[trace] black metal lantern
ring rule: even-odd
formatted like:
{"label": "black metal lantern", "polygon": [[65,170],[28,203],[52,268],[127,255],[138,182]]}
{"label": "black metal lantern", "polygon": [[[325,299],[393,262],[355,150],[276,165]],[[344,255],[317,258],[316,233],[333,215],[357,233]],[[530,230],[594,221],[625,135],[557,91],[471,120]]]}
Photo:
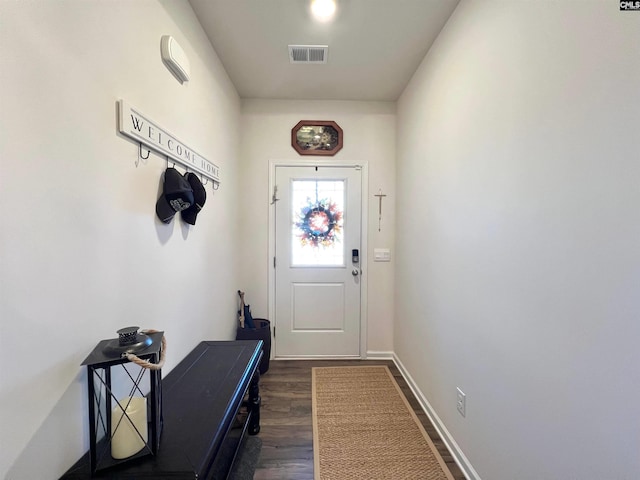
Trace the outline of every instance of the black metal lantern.
{"label": "black metal lantern", "polygon": [[100,341],[82,364],[87,366],[89,412],[91,473],[147,455],[157,455],[162,425],[161,367],[164,362],[165,345],[163,332],[151,331],[138,332],[138,327],[128,327],[117,331],[119,338]]}

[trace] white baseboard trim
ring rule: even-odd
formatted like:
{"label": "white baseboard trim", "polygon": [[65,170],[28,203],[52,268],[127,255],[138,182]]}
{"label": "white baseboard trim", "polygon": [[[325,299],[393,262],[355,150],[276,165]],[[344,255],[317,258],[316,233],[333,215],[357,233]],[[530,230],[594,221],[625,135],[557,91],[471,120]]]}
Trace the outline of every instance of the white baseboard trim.
{"label": "white baseboard trim", "polygon": [[367,351],[366,354],[366,359],[369,360],[393,360],[394,358],[394,352],[390,351]]}
{"label": "white baseboard trim", "polygon": [[321,355],[310,355],[308,356],[277,356],[272,359],[277,361],[296,360],[361,360],[360,356],[351,356]]}
{"label": "white baseboard trim", "polygon": [[452,436],[433,409],[424,395],[418,387],[400,360],[394,352],[393,355],[393,360],[402,375],[426,414],[432,423],[456,462],[468,480],[481,480],[479,476]]}

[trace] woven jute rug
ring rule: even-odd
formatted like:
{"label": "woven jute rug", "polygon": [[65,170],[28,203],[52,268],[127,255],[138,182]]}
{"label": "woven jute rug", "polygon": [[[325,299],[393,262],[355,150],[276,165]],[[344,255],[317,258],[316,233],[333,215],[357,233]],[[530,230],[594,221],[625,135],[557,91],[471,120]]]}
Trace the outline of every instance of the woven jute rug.
{"label": "woven jute rug", "polygon": [[445,464],[386,366],[356,366],[352,367],[313,367],[312,372],[312,390],[314,461],[314,480],[384,480],[454,480]]}

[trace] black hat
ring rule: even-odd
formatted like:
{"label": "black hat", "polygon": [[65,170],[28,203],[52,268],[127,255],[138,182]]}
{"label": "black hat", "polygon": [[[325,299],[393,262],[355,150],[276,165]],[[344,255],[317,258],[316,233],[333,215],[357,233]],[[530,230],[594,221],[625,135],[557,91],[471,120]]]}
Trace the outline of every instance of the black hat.
{"label": "black hat", "polygon": [[185,176],[185,178],[188,182],[193,190],[194,202],[190,207],[182,211],[181,214],[184,221],[192,225],[195,225],[197,215],[203,207],[206,201],[206,193],[205,189],[197,175],[188,171]]}
{"label": "black hat", "polygon": [[165,223],[170,223],[175,213],[189,208],[194,202],[194,198],[193,191],[188,181],[174,168],[167,168],[164,175],[163,192],[156,204],[156,212],[159,219]]}

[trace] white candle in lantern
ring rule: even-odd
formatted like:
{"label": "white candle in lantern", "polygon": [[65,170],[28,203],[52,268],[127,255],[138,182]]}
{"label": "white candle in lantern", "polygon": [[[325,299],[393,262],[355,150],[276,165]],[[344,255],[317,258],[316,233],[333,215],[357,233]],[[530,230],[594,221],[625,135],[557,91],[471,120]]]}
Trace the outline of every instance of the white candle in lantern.
{"label": "white candle in lantern", "polygon": [[112,411],[111,428],[111,454],[114,459],[122,459],[127,458],[137,453],[144,448],[147,442],[148,427],[147,424],[147,401],[145,397],[125,397],[116,405]]}

